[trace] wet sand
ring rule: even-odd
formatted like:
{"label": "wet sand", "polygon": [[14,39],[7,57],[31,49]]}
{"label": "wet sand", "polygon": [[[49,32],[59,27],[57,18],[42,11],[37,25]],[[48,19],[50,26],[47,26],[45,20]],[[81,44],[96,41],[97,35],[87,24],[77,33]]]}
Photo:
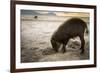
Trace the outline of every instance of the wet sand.
{"label": "wet sand", "polygon": [[[65,22],[61,20],[62,21],[57,21],[57,18],[56,21],[45,20],[40,20],[36,19],[38,20],[22,20],[21,23],[21,62],[25,63],[30,62],[44,62],[51,61],[49,62],[54,61],[62,61],[77,60],[85,60],[89,59],[89,34],[85,34],[84,39],[85,37],[85,52],[84,54],[80,54],[80,49],[79,49],[81,45],[80,39],[77,37],[74,39],[70,39],[70,40],[67,45],[66,48],[66,52],[64,53],[63,54],[61,48],[58,53],[55,52],[52,47],[50,41],[50,39],[55,30],[61,25],[61,23]],[[42,19],[42,17],[40,18]],[[65,19],[64,17],[63,19]]]}

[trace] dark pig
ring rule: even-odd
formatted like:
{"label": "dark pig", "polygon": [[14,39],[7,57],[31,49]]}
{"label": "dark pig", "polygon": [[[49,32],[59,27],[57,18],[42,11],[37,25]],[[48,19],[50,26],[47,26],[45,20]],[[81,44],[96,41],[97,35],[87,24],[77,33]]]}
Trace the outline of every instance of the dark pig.
{"label": "dark pig", "polygon": [[63,54],[64,53],[66,52],[66,48],[65,48],[70,38],[75,38],[73,37],[79,36],[81,41],[81,46],[80,51],[81,49],[81,54],[84,53],[84,47],[85,43],[84,36],[85,29],[87,29],[87,25],[86,24],[82,19],[78,18],[72,18],[68,20],[63,23],[54,33],[51,38],[51,43],[53,48],[57,53],[58,51],[58,50],[62,43],[63,46],[62,47]]}

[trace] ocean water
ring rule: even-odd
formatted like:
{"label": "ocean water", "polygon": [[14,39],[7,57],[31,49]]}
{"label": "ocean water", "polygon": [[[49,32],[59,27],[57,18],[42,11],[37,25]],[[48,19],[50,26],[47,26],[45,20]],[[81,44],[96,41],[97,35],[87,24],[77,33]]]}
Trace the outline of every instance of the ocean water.
{"label": "ocean water", "polygon": [[64,17],[50,16],[38,16],[37,20],[36,18],[35,20],[34,16],[25,16],[27,17],[23,16],[22,18],[21,25],[21,46],[27,48],[37,47],[40,48],[47,48],[45,47],[52,45],[50,43],[50,39],[52,35],[63,22],[70,18],[71,17]]}

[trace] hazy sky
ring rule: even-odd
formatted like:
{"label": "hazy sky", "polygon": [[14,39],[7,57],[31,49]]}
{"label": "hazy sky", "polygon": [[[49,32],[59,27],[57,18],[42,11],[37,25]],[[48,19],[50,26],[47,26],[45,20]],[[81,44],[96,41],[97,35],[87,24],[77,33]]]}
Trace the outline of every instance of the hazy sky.
{"label": "hazy sky", "polygon": [[53,15],[58,16],[76,16],[89,17],[89,13],[84,13],[80,12],[82,13],[76,12],[61,12],[49,11],[42,11],[30,10],[21,10],[21,15],[51,15],[55,16]]}

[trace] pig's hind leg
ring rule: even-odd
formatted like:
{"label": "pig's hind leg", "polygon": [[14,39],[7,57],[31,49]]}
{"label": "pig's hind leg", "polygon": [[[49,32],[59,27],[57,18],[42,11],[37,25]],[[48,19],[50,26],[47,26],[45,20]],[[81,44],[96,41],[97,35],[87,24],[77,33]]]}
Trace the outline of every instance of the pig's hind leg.
{"label": "pig's hind leg", "polygon": [[85,44],[84,35],[80,35],[82,36],[79,36],[81,41],[81,46],[80,51],[81,49],[81,54],[85,53],[84,52],[84,46]]}

